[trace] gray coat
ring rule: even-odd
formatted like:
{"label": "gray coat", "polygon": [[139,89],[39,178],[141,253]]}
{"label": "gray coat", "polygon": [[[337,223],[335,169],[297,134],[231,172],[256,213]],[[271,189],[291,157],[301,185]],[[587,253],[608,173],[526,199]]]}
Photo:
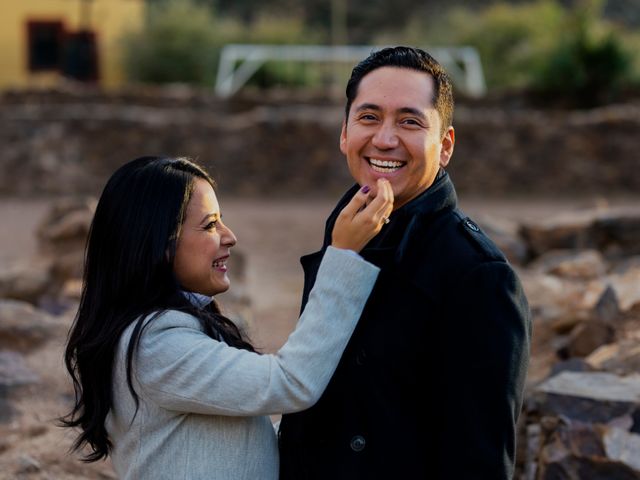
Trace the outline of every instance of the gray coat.
{"label": "gray coat", "polygon": [[138,412],[127,385],[125,367],[126,348],[133,328],[126,330],[120,341],[114,373],[114,405],[105,423],[114,446],[112,462],[119,477],[125,479],[175,479],[274,480],[278,478],[279,463],[276,437],[268,415],[302,410],[311,406],[318,400],[332,375],[376,279],[379,269],[351,253],[330,247],[326,252],[306,308],[289,340],[276,354],[262,355],[228,346],[205,335],[194,317],[177,311],[168,311],[156,318],[144,331],[133,364],[133,385],[140,399]]}

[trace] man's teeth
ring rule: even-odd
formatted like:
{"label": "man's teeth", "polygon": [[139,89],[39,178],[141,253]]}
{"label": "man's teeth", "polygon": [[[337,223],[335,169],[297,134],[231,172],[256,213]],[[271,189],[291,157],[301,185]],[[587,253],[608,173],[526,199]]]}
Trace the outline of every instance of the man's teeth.
{"label": "man's teeth", "polygon": [[370,158],[369,163],[373,170],[381,173],[385,173],[392,172],[397,170],[403,166],[403,162],[393,161],[386,161]]}

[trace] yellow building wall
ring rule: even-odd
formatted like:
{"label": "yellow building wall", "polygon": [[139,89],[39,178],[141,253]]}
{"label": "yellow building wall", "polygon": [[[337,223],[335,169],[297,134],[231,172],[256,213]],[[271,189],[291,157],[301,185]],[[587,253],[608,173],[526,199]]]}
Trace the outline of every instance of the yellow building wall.
{"label": "yellow building wall", "polygon": [[[61,76],[54,72],[30,72],[28,66],[27,21],[62,21],[66,30],[76,31],[82,28],[82,3],[88,0],[0,0],[0,89],[25,87],[52,86],[61,80]],[[121,85],[124,80],[124,74],[120,63],[121,51],[120,38],[126,30],[140,27],[144,20],[144,0],[89,0],[90,23],[87,28],[96,33],[97,41],[99,85],[109,88]]]}

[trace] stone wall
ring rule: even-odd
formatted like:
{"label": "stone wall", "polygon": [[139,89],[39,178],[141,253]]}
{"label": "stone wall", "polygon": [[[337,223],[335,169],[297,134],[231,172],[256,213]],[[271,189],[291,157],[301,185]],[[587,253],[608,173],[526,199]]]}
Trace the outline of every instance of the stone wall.
{"label": "stone wall", "polygon": [[[107,95],[94,91],[5,93],[0,102],[0,195],[58,194],[63,193],[98,194],[111,171],[127,160],[146,154],[162,154],[193,157],[207,165],[215,175],[223,192],[245,195],[287,195],[337,193],[350,183],[350,178],[337,144],[343,106],[334,102],[285,98],[243,99],[225,103],[205,94],[179,90],[145,91]],[[460,104],[456,109],[455,123],[457,138],[455,153],[449,168],[459,191],[495,196],[517,194],[620,194],[640,192],[640,157],[637,140],[640,133],[640,101],[585,111],[545,111],[520,107],[502,107],[495,103],[482,105]]]}

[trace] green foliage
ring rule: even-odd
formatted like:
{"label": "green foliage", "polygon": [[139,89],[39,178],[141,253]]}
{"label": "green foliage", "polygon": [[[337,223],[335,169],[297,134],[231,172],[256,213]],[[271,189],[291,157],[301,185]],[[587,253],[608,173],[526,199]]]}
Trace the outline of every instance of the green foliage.
{"label": "green foliage", "polygon": [[629,55],[630,67],[629,65],[630,72],[629,74],[631,86],[640,87],[640,32],[633,30],[635,31],[626,32],[618,37],[623,49]]}
{"label": "green foliage", "polygon": [[543,0],[534,3],[514,5],[499,3],[489,7],[480,14],[480,21],[474,21],[470,12],[453,12],[451,20],[454,28],[460,29],[460,44],[476,45],[483,60],[488,85],[495,87],[521,87],[529,83],[531,69],[542,62],[542,58],[560,29],[564,12],[555,2]]}
{"label": "green foliage", "polygon": [[[123,40],[124,65],[129,79],[140,83],[186,83],[200,85],[210,85],[214,84],[221,47],[229,43],[287,44],[307,43],[317,41],[318,36],[306,29],[302,19],[262,16],[254,19],[249,28],[238,20],[229,18],[223,19],[214,16],[210,7],[197,0],[163,0],[150,7],[146,24],[142,30],[129,32]],[[255,85],[268,86],[276,84],[295,85],[308,83],[308,76],[304,68],[280,62],[264,65],[252,81]]]}
{"label": "green foliage", "polygon": [[[412,0],[401,0],[386,4],[385,8],[365,8],[364,0],[350,0],[345,12],[349,41],[376,44],[405,44],[421,46],[472,45],[479,50],[488,87],[492,89],[532,89],[543,95],[564,99],[568,102],[585,106],[612,100],[617,92],[636,82],[640,87],[640,33],[627,31],[620,25],[616,30],[602,18],[602,0],[576,0],[583,8],[567,9],[560,0],[534,0],[529,3],[485,0],[472,2],[477,8],[454,7],[464,2],[439,0],[418,5]],[[277,0],[261,3],[256,0],[149,0],[148,20],[143,30],[129,33],[124,44],[126,70],[132,80],[157,83],[182,82],[211,85],[215,78],[220,49],[226,43],[291,44],[328,43],[330,36],[331,1],[323,0]],[[297,62],[268,62],[251,78],[250,83],[257,87],[326,85],[328,80],[344,75],[329,65],[305,64]],[[394,31],[390,25],[403,25],[402,29]],[[443,7],[444,3],[455,6],[448,10]],[[229,16],[222,17],[214,12],[224,12]],[[375,6],[385,3],[375,0]]]}
{"label": "green foliage", "polygon": [[403,31],[378,37],[377,41],[384,44],[399,43],[428,46],[455,45],[470,45],[476,47],[480,54],[487,84],[490,89],[532,89],[546,97],[564,98],[567,103],[585,106],[613,100],[619,89],[637,82],[640,75],[640,54],[633,55],[629,52],[640,52],[640,34],[628,31],[619,26],[615,29],[602,18],[602,3],[598,0],[582,0],[579,8],[567,9],[556,0],[538,0],[519,4],[499,2],[477,11],[466,8],[454,8],[449,13],[426,21],[416,16]]}
{"label": "green foliage", "polygon": [[569,21],[561,39],[551,51],[547,61],[538,72],[534,82],[536,89],[545,95],[563,99],[567,103],[577,106],[588,107],[609,102],[615,99],[621,87],[631,82],[632,70],[631,54],[626,51],[620,38],[613,30],[598,24],[591,11],[582,8]]}
{"label": "green foliage", "polygon": [[[302,18],[276,18],[268,16],[264,16],[255,20],[248,31],[243,32],[242,37],[237,39],[237,43],[274,44],[284,45],[291,44],[306,44],[321,43],[321,34],[312,30],[306,29]],[[248,84],[262,88],[268,88],[274,86],[311,86],[317,83],[317,68],[297,62],[270,61],[263,65],[249,81]]]}
{"label": "green foliage", "polygon": [[131,80],[147,83],[164,83],[181,82],[197,84],[207,84],[213,81],[217,59],[215,50],[217,42],[213,27],[214,20],[210,10],[185,0],[166,1],[158,6],[150,8],[146,24],[142,30],[129,32],[123,40],[124,60],[125,70]]}

